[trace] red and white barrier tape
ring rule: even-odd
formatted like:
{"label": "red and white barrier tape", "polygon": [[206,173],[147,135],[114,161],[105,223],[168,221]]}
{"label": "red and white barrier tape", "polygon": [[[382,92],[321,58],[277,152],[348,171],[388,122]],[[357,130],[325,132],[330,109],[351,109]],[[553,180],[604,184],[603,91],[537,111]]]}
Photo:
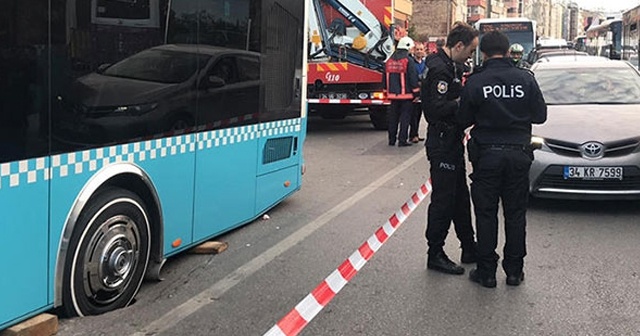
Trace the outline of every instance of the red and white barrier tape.
{"label": "red and white barrier tape", "polygon": [[263,336],[290,336],[297,335],[335,296],[357,273],[419,205],[432,190],[431,179],[422,185],[400,209],[347,259],[297,305],[268,331]]}

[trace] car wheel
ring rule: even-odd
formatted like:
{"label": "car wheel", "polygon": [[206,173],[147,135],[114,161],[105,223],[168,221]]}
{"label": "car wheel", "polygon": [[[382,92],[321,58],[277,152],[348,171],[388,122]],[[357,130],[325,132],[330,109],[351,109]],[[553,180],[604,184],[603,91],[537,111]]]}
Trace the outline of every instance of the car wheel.
{"label": "car wheel", "polygon": [[331,105],[325,106],[317,109],[320,115],[323,119],[330,120],[335,120],[344,119],[352,109],[351,107],[347,107],[338,105]]}
{"label": "car wheel", "polygon": [[388,106],[382,106],[380,107],[369,107],[369,113],[370,119],[374,129],[379,130],[388,130]]}
{"label": "car wheel", "polygon": [[108,188],[94,196],[80,215],[70,241],[64,273],[63,294],[64,311],[70,316],[96,315],[127,306],[134,298],[141,284],[150,255],[150,226],[148,213],[142,200],[135,194],[122,188]]}

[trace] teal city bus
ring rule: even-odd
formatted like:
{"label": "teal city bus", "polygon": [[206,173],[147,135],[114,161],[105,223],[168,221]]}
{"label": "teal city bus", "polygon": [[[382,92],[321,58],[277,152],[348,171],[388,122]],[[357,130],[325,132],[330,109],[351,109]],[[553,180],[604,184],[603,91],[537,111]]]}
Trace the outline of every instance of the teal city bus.
{"label": "teal city bus", "polygon": [[[527,55],[536,47],[536,21],[525,18],[488,18],[479,20],[473,25],[480,33],[480,40],[486,32],[496,30],[502,32],[508,37],[511,44],[517,43],[523,46],[524,50],[523,59],[526,59]],[[478,47],[475,54],[474,64],[478,65],[482,63],[482,56]]]}
{"label": "teal city bus", "polygon": [[255,219],[301,187],[302,149],[306,127],[305,91],[302,84],[306,82],[305,1],[295,0],[3,0],[0,4],[0,238],[0,268],[5,271],[0,280],[0,330],[54,307],[71,316],[97,315],[130,304],[144,278],[157,278],[166,258]]}

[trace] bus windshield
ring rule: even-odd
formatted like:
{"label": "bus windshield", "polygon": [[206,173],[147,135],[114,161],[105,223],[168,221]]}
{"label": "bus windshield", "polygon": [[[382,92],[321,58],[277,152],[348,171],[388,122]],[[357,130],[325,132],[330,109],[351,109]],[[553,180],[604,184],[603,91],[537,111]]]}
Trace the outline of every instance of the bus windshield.
{"label": "bus windshield", "polygon": [[[506,19],[481,19],[476,23],[476,27],[480,32],[480,40],[485,33],[496,30],[505,34],[509,39],[510,44],[517,43],[523,46],[524,50],[523,58],[526,58],[528,54],[535,46],[535,21],[524,19],[520,20]],[[480,65],[482,56],[478,48],[476,55],[475,64]]]}

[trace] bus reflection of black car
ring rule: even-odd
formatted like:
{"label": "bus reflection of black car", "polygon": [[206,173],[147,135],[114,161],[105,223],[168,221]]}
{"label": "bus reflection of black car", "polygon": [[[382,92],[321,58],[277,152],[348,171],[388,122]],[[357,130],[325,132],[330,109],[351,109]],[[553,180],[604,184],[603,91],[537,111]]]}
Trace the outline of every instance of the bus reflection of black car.
{"label": "bus reflection of black car", "polygon": [[137,138],[146,138],[181,130],[198,125],[211,125],[217,121],[224,121],[228,125],[231,118],[256,113],[259,107],[259,85],[260,71],[259,54],[246,51],[199,45],[164,45],[145,50],[112,65],[103,65],[95,72],[76,79],[69,87],[56,97],[53,125],[54,137],[61,142],[79,144],[101,144],[119,142]]}

